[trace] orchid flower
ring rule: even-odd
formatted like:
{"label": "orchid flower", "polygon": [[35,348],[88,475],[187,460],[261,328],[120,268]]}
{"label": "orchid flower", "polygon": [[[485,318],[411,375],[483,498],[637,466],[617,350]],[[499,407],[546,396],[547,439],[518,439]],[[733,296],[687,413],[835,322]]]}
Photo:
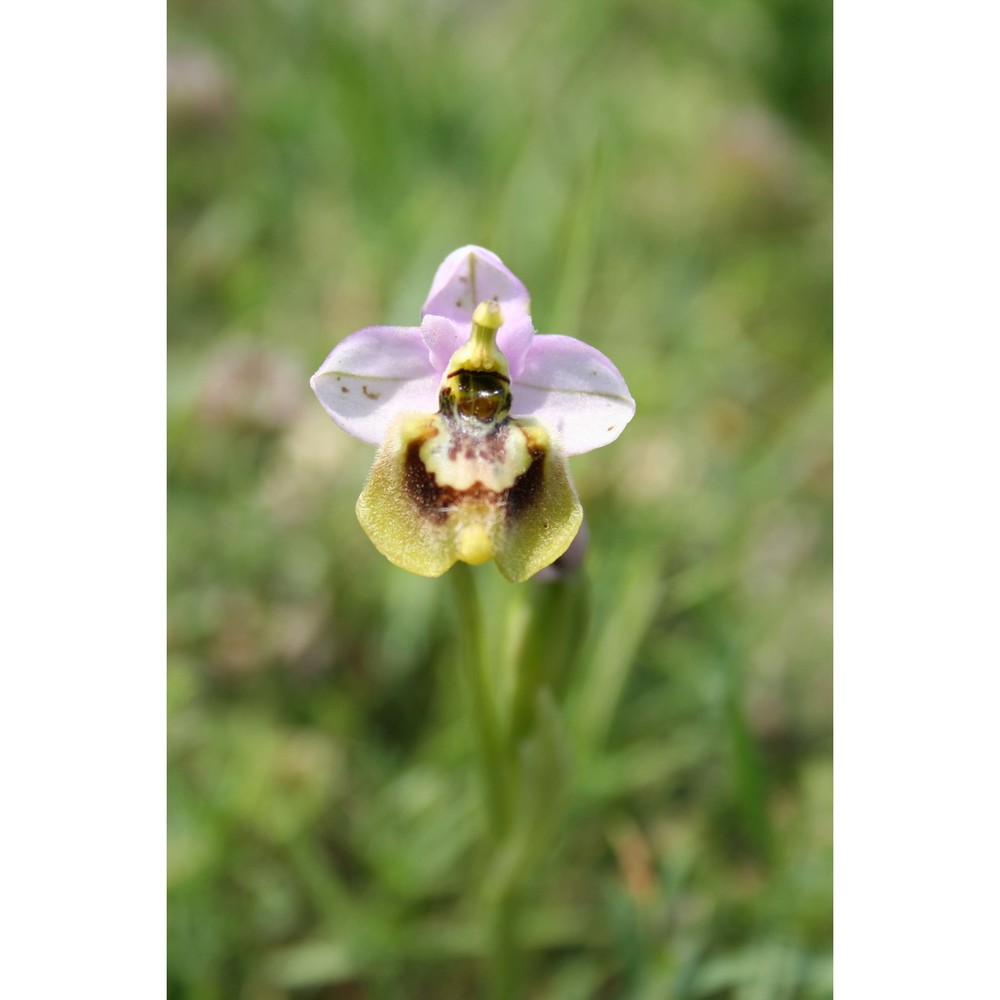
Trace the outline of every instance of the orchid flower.
{"label": "orchid flower", "polygon": [[635,404],[618,369],[601,352],[569,336],[534,333],[528,291],[493,252],[468,245],[451,253],[437,270],[417,328],[369,326],[339,342],[310,381],[315,394],[335,422],[348,433],[380,449],[356,508],[359,521],[378,550],[396,565],[423,576],[438,577],[459,560],[476,565],[494,558],[501,572],[513,582],[523,581],[558,559],[575,539],[583,514],[565,459],[614,441],[634,414]]}

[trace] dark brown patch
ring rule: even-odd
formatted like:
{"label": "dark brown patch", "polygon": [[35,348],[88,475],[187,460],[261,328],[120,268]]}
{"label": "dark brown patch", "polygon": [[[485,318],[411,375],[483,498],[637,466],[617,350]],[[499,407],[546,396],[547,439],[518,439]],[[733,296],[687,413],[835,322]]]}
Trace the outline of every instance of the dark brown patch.
{"label": "dark brown patch", "polygon": [[404,489],[409,497],[429,520],[441,525],[465,501],[489,501],[496,502],[500,499],[495,492],[487,489],[479,482],[464,491],[438,485],[433,474],[426,469],[419,455],[424,440],[417,439],[408,444],[404,468]]}
{"label": "dark brown patch", "polygon": [[531,464],[525,472],[516,478],[514,483],[506,493],[505,502],[507,518],[518,518],[540,501],[544,490],[544,476],[545,450],[541,447],[529,445],[528,449],[532,460]]}
{"label": "dark brown patch", "polygon": [[343,393],[347,393],[351,390],[346,386],[341,386],[341,390]]}
{"label": "dark brown patch", "polygon": [[438,501],[440,492],[432,475],[428,473],[420,457],[419,453],[423,440],[414,440],[409,443],[406,454],[403,482],[406,493],[428,518],[440,522],[446,519],[448,513],[442,510]]}
{"label": "dark brown patch", "polygon": [[368,399],[376,400],[380,397],[380,393],[373,393],[368,390],[367,386],[363,385],[362,388],[363,393]]}
{"label": "dark brown patch", "polygon": [[[487,489],[479,480],[466,490],[459,490],[452,487],[438,485],[435,476],[426,469],[419,453],[426,438],[411,441],[407,447],[404,469],[404,490],[426,518],[440,525],[465,502],[485,503],[506,509],[508,514],[514,516],[532,506],[541,495],[544,452],[540,449],[528,449],[534,461],[527,471],[516,479],[512,489],[500,492]],[[488,435],[494,439],[498,435]]]}
{"label": "dark brown patch", "polygon": [[[439,486],[433,473],[429,472],[420,457],[420,450],[429,436],[424,436],[408,443],[405,457],[403,481],[405,492],[426,518],[441,525],[465,502],[487,503],[504,510],[506,517],[516,519],[541,501],[544,490],[544,469],[546,452],[543,447],[529,443],[528,448],[531,463],[526,471],[516,478],[510,489],[500,492],[487,489],[479,480],[466,490],[460,490],[447,486]],[[480,449],[480,457],[488,461],[503,461],[506,451],[506,436],[499,433],[484,435],[465,435],[453,432],[453,443],[449,450],[450,457],[454,459],[459,449],[464,449],[471,443]]]}

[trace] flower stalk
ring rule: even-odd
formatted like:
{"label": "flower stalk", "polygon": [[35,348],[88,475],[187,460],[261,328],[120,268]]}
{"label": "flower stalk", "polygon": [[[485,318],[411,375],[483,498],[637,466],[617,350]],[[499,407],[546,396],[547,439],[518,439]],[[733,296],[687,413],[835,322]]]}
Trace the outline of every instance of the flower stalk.
{"label": "flower stalk", "polygon": [[458,563],[451,575],[458,622],[460,666],[470,702],[491,837],[501,839],[509,829],[510,815],[509,775],[498,710],[488,670],[482,614],[474,572],[465,563]]}
{"label": "flower stalk", "polygon": [[[531,584],[531,612],[513,660],[487,648],[484,614],[474,570],[460,563],[452,572],[458,629],[458,657],[469,704],[487,819],[487,873],[480,887],[480,898],[485,907],[489,950],[489,975],[493,1000],[510,1000],[521,995],[526,959],[519,933],[527,882],[534,865],[548,852],[562,816],[570,774],[568,747],[557,702],[562,682],[576,656],[588,616],[589,588],[583,573],[572,573],[548,583]],[[508,689],[495,675],[502,668],[514,672]]]}

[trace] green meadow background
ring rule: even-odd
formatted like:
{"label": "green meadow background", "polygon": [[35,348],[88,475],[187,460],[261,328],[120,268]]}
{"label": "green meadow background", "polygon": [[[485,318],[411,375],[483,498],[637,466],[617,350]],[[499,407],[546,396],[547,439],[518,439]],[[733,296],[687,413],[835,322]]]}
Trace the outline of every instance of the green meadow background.
{"label": "green meadow background", "polygon": [[[576,336],[608,353],[626,377],[639,409],[618,443],[570,463],[592,531],[586,578],[591,610],[572,623],[581,650],[564,684],[562,715],[571,762],[562,811],[529,870],[521,924],[529,998],[784,1000],[832,996],[831,533],[831,8],[804,0],[621,0],[605,3],[172,0],[169,9],[169,659],[169,997],[340,1000],[483,997],[486,937],[481,896],[485,815],[458,669],[451,587],[396,570],[374,551],[353,515],[374,451],[337,430],[310,393],[308,378],[338,339],[376,322],[415,325],[436,266],[451,249],[472,242],[494,249],[531,290],[536,328]],[[478,571],[495,634],[509,634],[546,595],[539,583],[511,586],[489,565]]]}

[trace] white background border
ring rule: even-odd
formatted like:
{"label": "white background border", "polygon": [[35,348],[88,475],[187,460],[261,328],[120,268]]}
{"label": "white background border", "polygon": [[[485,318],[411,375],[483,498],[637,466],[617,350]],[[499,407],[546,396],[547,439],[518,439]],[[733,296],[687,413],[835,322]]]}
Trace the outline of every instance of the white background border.
{"label": "white background border", "polygon": [[986,997],[996,991],[1000,834],[998,795],[998,588],[1000,313],[997,254],[1000,96],[997,10],[991,4],[908,4],[839,0],[835,13],[836,84],[835,97],[835,858],[836,986],[841,999]]}
{"label": "white background border", "polygon": [[0,817],[0,916],[4,920],[2,991],[6,997],[148,998],[165,992],[165,493],[165,11],[158,4],[119,2],[16,4],[5,10],[0,48],[0,108],[4,136],[0,156],[0,331],[2,335],[0,398],[3,438],[2,537],[3,623],[0,629]]}

